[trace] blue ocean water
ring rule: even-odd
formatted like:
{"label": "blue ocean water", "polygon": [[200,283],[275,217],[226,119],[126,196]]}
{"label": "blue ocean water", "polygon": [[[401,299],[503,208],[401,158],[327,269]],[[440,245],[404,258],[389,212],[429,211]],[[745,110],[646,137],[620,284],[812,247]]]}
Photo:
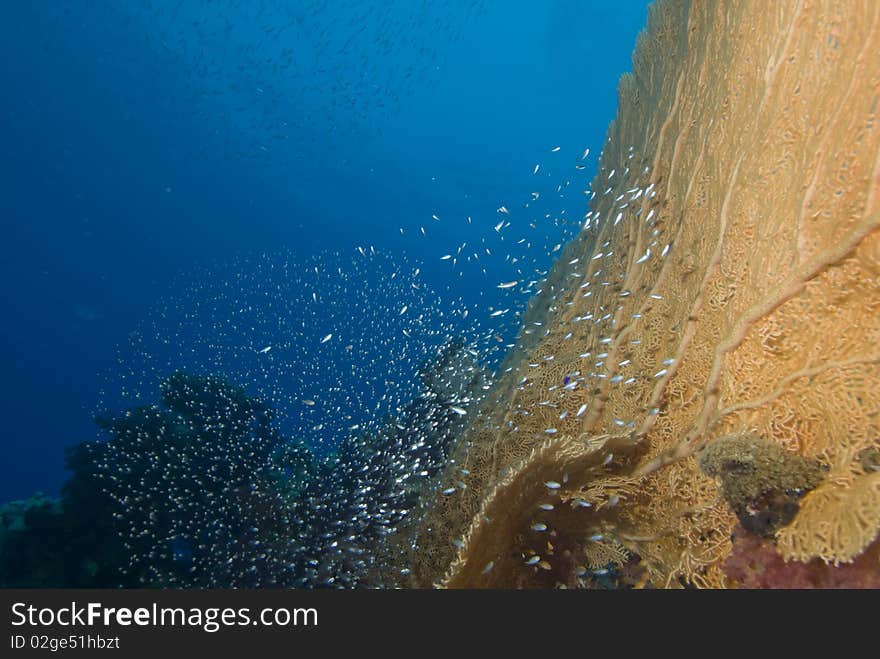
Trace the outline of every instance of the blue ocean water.
{"label": "blue ocean water", "polygon": [[[121,376],[149,382],[151,374],[132,346],[142,334],[170,347],[159,361],[170,368],[195,345],[217,357],[248,386],[282,388],[292,404],[338,387],[331,411],[359,396],[370,408],[372,392],[361,383],[381,368],[389,322],[424,306],[426,332],[418,346],[433,346],[446,331],[498,336],[499,352],[512,340],[534,270],[546,269],[586,209],[585,190],[616,105],[616,87],[646,16],[646,1],[446,2],[136,1],[128,2],[6,3],[0,13],[0,115],[3,127],[0,264],[2,275],[3,438],[0,442],[0,500],[57,492],[64,477],[64,447],[96,437],[92,414],[102,406],[123,403],[115,390]],[[218,282],[237,281],[227,305],[246,299],[255,310],[234,332],[211,332],[212,325],[179,321],[219,300]],[[336,296],[338,319],[320,328],[320,306],[299,317],[312,292]],[[314,257],[329,270],[349,268],[344,289],[306,280]],[[389,262],[424,283],[415,298],[390,285]],[[286,261],[294,273],[260,301],[269,265]],[[344,326],[355,329],[366,348],[345,364]],[[277,357],[282,333],[292,353],[268,369],[254,355]],[[215,348],[221,336],[241,351]],[[330,357],[319,350],[341,341]],[[497,286],[516,279],[516,291]],[[512,310],[492,320],[493,311]]]}

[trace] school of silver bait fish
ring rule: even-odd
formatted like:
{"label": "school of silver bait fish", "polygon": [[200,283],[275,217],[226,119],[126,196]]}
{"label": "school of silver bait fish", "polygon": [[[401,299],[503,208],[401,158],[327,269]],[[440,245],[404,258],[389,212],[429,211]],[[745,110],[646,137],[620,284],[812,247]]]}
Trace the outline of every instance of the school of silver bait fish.
{"label": "school of silver bait fish", "polygon": [[[181,586],[356,586],[370,573],[383,537],[395,530],[422,490],[437,487],[432,479],[446,462],[448,446],[491,385],[491,373],[483,364],[498,343],[456,314],[442,311],[443,301],[420,281],[418,269],[363,248],[347,258],[331,254],[298,258],[289,253],[238,258],[225,266],[188,275],[191,281],[157,307],[119,352],[118,369],[107,375],[107,391],[119,391],[119,399],[104,406],[129,408],[121,417],[102,419],[111,440],[87,445],[102,489],[114,503],[120,536],[129,557],[128,572],[141,583]],[[159,398],[159,405],[141,404]]]}
{"label": "school of silver bait fish", "polygon": [[[377,114],[394,117],[430,71],[443,64],[449,45],[461,41],[463,29],[486,9],[483,0],[456,0],[443,7],[432,7],[429,3],[398,0],[376,3],[363,0],[286,2],[281,0],[224,3],[221,11],[209,0],[173,3],[155,2],[109,4],[105,10],[121,25],[144,23],[152,26],[144,44],[172,63],[183,79],[199,120],[221,121],[230,128],[223,144],[228,158],[261,160],[295,145],[299,158],[309,159],[329,148],[344,153],[333,140],[382,133],[373,126]],[[230,83],[230,67],[234,67],[236,78]],[[403,66],[387,66],[401,60]]]}
{"label": "school of silver bait fish", "polygon": [[[441,345],[452,338],[467,340],[474,357],[495,346],[469,319],[465,321],[422,281],[419,268],[407,265],[400,255],[391,259],[365,247],[346,257],[330,254],[299,257],[283,252],[253,257],[239,257],[222,266],[184,275],[174,294],[166,298],[130,336],[128,344],[121,347],[117,368],[108,375],[108,394],[115,388],[122,393],[116,405],[127,406],[151,399],[161,376],[178,369],[195,374],[222,373],[273,405],[280,427],[320,452],[349,432],[373,430],[382,417],[400,414],[404,405],[418,393],[415,384],[426,360],[433,358]],[[451,398],[446,404],[468,407],[469,399]]]}
{"label": "school of silver bait fish", "polygon": [[[385,541],[403,524],[412,523],[424,499],[438,492],[448,496],[464,485],[439,481],[453,444],[488,393],[529,295],[544,289],[548,265],[570,233],[591,228],[589,213],[583,224],[567,222],[558,207],[566,184],[558,183],[554,202],[536,205],[538,193],[528,193],[519,212],[501,204],[474,250],[461,245],[438,257],[453,269],[441,282],[463,272],[492,281],[476,300],[464,300],[449,283],[439,295],[425,280],[422,265],[360,245],[350,253],[297,255],[290,250],[235,258],[226,263],[182,273],[173,289],[119,349],[115,367],[106,374],[103,399],[97,417],[110,440],[84,444],[79,456],[112,504],[116,534],[127,560],[123,583],[188,587],[331,587],[382,586],[400,579],[382,566],[399,565],[393,553],[407,550]],[[539,333],[542,327],[521,327],[521,336]],[[128,409],[119,417],[102,410]]]}

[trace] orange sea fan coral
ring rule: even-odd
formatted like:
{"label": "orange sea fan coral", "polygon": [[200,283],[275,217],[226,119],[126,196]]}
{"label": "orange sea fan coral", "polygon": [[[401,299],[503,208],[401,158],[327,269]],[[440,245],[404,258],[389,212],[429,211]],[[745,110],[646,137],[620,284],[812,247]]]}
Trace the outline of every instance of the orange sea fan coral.
{"label": "orange sea fan coral", "polygon": [[[467,488],[453,496],[436,496],[424,512],[410,552],[411,585],[465,587],[548,587],[580,583],[571,576],[591,537],[608,536],[639,560],[648,586],[723,586],[735,518],[715,479],[702,473],[694,454],[725,435],[751,436],[829,468],[821,483],[802,498],[792,524],[774,531],[783,558],[805,562],[818,557],[832,565],[853,560],[874,541],[880,529],[880,474],[865,468],[865,451],[877,449],[880,432],[880,143],[880,58],[880,4],[867,0],[836,3],[789,0],[774,3],[662,0],[651,5],[647,29],[639,38],[632,73],[621,80],[620,107],[608,134],[594,188],[599,192],[590,209],[599,220],[569,244],[526,314],[525,323],[541,322],[542,333],[522,334],[505,365],[510,368],[457,448],[448,476],[465,467]],[[559,386],[573,372],[582,378],[574,392]],[[576,277],[567,263],[580,258]]]}

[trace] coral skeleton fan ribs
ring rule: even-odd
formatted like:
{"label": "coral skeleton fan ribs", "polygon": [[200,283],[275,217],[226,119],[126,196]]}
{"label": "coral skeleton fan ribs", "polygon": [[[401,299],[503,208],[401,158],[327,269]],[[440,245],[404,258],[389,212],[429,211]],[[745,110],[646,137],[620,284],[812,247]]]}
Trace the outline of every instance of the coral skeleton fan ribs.
{"label": "coral skeleton fan ribs", "polygon": [[799,498],[792,522],[774,532],[777,549],[785,560],[851,563],[876,539],[880,525],[880,473],[863,456],[880,444],[880,63],[880,4],[872,0],[748,2],[661,0],[653,4],[633,56],[633,72],[620,79],[618,115],[609,128],[593,190],[592,222],[566,249],[524,317],[526,326],[541,322],[541,333],[523,334],[506,363],[513,370],[505,374],[456,448],[444,481],[461,483],[452,494],[438,494],[427,506],[411,546],[409,579],[412,585],[462,587],[545,587],[591,585],[609,569],[623,571],[629,555],[638,557],[642,585],[725,587],[724,560],[729,556],[736,517],[721,495],[721,482],[702,472],[696,454],[718,439],[737,435],[755,438],[822,465],[822,482]]}

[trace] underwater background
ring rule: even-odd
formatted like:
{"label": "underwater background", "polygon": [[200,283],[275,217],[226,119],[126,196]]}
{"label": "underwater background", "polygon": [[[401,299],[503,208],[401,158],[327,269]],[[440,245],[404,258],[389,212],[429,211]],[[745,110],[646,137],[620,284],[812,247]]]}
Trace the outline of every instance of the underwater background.
{"label": "underwater background", "polygon": [[191,1],[9,6],[0,22],[6,139],[3,162],[4,431],[0,457],[0,586],[258,588],[871,588],[880,586],[880,354],[880,120],[880,3],[862,0],[832,5],[783,0],[665,0],[647,3],[539,2]]}
{"label": "underwater background", "polygon": [[[577,171],[572,166],[588,146],[597,152],[616,106],[616,86],[646,15],[646,2],[366,2],[170,1],[164,2],[8,3],[0,23],[3,140],[0,260],[4,317],[2,342],[4,431],[0,449],[0,500],[23,498],[38,490],[55,496],[64,478],[64,448],[95,437],[94,413],[127,409],[137,389],[147,403],[157,399],[159,378],[176,369],[218,370],[255,395],[275,387],[279,400],[316,399],[331,388],[343,388],[323,412],[331,423],[355,397],[361,410],[344,427],[366,422],[377,388],[365,383],[407,342],[411,347],[397,376],[403,402],[416,390],[412,367],[448,336],[498,334],[505,340],[482,342],[488,362],[497,365],[529,294],[497,288],[498,283],[525,278],[516,269],[546,269],[565,232],[563,210],[579,218],[587,207],[582,191],[595,172],[595,154]],[[519,209],[533,191],[552,198],[538,227],[516,226],[515,238],[527,237],[532,246],[513,266],[514,230],[505,244],[495,230],[501,205]],[[205,318],[190,327],[178,318],[215,304],[225,280],[240,277],[239,287],[217,305],[221,315],[242,299],[255,306],[248,325],[222,328]],[[310,258],[326,259],[328,269],[353,263],[359,247],[377,250],[379,264],[360,266],[358,286],[307,280]],[[381,345],[386,325],[405,304],[426,315],[434,333]],[[357,319],[364,355],[344,362],[344,346],[329,355],[317,341],[345,321],[347,312]],[[420,268],[424,290],[386,288],[391,271]],[[288,258],[294,273],[266,299],[266,267]],[[484,257],[452,267],[440,258],[466,242]],[[274,343],[274,366],[263,370],[254,352]],[[323,297],[309,318],[296,316],[314,291]],[[489,319],[492,309],[510,307],[509,315]],[[570,180],[572,193],[562,197],[555,189]],[[226,340],[222,360],[209,346]],[[322,308],[335,317],[319,323]],[[139,348],[150,341],[148,359]]]}

